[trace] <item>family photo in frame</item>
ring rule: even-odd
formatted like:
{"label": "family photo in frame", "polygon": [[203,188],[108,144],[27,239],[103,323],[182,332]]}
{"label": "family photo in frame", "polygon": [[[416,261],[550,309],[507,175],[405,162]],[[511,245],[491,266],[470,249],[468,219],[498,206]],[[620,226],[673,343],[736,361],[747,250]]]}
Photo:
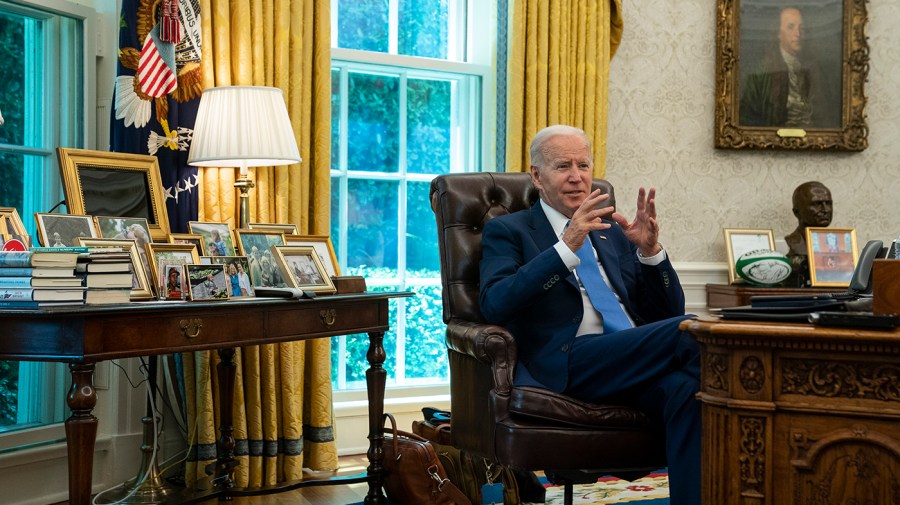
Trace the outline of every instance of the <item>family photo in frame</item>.
{"label": "family photo in frame", "polygon": [[801,149],[862,151],[868,146],[865,110],[866,100],[864,86],[868,71],[868,44],[863,27],[867,24],[866,3],[853,0],[817,0],[800,4],[774,3],[767,0],[718,0],[716,80],[715,147],[734,149]]}

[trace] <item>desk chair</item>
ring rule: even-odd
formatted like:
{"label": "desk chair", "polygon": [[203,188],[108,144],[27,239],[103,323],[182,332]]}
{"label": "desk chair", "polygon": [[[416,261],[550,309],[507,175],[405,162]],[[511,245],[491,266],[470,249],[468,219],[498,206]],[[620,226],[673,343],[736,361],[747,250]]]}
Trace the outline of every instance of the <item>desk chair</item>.
{"label": "desk chair", "polygon": [[[443,292],[443,314],[447,327],[446,343],[449,356],[453,445],[505,466],[528,471],[543,470],[551,481],[565,486],[565,504],[572,505],[572,484],[594,482],[599,476],[611,474],[630,480],[666,466],[662,426],[653,426],[647,416],[638,410],[621,406],[587,403],[542,388],[513,386],[514,369],[516,365],[516,343],[506,328],[485,323],[479,308],[479,271],[482,231],[485,223],[494,217],[530,207],[539,197],[528,173],[489,173],[443,174],[433,180],[430,191],[431,205],[436,216]],[[613,188],[606,180],[595,179],[594,184],[610,194],[609,204],[615,206]]]}

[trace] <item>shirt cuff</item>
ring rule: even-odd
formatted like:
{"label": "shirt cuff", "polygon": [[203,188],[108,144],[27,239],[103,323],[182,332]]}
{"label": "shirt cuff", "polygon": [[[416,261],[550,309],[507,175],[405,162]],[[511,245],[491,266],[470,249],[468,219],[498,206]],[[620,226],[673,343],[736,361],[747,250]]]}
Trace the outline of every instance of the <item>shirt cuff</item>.
{"label": "shirt cuff", "polygon": [[554,246],[559,256],[570,271],[572,271],[580,264],[580,260],[576,254],[566,245],[564,241],[559,240]]}
{"label": "shirt cuff", "polygon": [[661,243],[660,246],[661,248],[659,253],[649,257],[644,257],[638,250],[637,255],[640,263],[650,266],[656,266],[663,262],[667,257],[665,249],[663,249]]}

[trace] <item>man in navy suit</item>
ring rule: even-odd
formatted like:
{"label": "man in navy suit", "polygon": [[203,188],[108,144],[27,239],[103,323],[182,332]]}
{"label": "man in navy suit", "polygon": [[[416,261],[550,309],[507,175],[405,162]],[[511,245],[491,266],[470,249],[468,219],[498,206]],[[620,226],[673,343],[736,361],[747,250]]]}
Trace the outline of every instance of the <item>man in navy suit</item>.
{"label": "man in navy suit", "polygon": [[[540,201],[531,208],[490,220],[483,230],[480,304],[483,315],[490,322],[506,326],[516,338],[518,357],[514,381],[520,385],[537,385],[589,402],[612,402],[637,407],[665,426],[671,505],[700,505],[700,405],[695,396],[699,389],[699,347],[692,337],[677,327],[684,318],[684,296],[678,277],[658,239],[659,228],[656,218],[655,190],[639,189],[636,216],[631,223],[604,203],[609,196],[592,190],[593,161],[590,138],[578,128],[556,124],[537,133],[530,146],[532,180],[540,194]],[[597,284],[603,282],[614,291],[613,308],[600,313],[593,299]],[[580,268],[579,252],[591,258],[584,266],[596,261],[602,276],[596,276],[596,283]],[[604,324],[616,320],[624,323],[604,331]],[[580,278],[592,280],[586,290]],[[586,242],[594,247],[581,249]]]}

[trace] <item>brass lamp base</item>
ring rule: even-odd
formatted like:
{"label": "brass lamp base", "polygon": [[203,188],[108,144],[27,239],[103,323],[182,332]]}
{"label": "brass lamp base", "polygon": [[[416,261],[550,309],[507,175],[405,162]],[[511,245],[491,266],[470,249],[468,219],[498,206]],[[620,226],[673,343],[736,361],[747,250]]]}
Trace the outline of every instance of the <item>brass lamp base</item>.
{"label": "brass lamp base", "polygon": [[255,183],[245,175],[242,175],[239,179],[234,182],[234,187],[239,189],[240,193],[239,200],[239,227],[247,230],[248,226],[250,212],[249,209],[249,189],[255,187]]}
{"label": "brass lamp base", "polygon": [[143,442],[141,448],[143,455],[141,465],[136,477],[127,481],[119,488],[98,495],[98,504],[110,503],[143,504],[159,504],[164,502],[167,497],[176,491],[161,478],[158,466],[153,460],[154,426],[152,417],[143,417]]}

